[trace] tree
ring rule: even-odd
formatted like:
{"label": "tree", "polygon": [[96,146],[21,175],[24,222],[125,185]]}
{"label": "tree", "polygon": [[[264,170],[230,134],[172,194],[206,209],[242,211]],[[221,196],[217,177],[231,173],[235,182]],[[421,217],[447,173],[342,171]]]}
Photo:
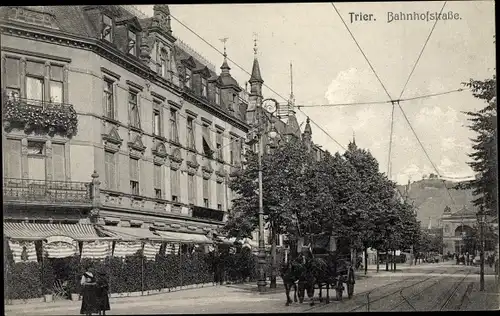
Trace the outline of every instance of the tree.
{"label": "tree", "polygon": [[[302,143],[297,141],[283,142],[278,148],[264,154],[262,160],[264,220],[271,234],[273,263],[271,277],[271,287],[276,284],[275,273],[276,242],[278,234],[284,234],[294,229],[297,225],[296,219],[304,208],[304,186],[301,180],[304,176],[304,167],[311,159]],[[227,233],[229,237],[235,237],[239,239],[246,237],[251,237],[252,232],[258,228],[259,222],[258,214],[259,204],[258,169],[258,157],[256,153],[248,152],[246,156],[244,168],[230,178],[229,186],[237,196],[233,201],[232,211],[222,231]]]}
{"label": "tree", "polygon": [[469,164],[478,175],[475,180],[470,181],[460,185],[456,188],[463,189],[473,189],[473,193],[475,197],[473,201],[474,205],[482,207],[490,213],[490,215],[497,216],[498,198],[497,191],[498,185],[497,138],[496,134],[497,126],[497,111],[496,88],[496,74],[492,79],[480,80],[471,80],[463,85],[471,88],[473,96],[479,99],[484,100],[487,104],[484,108],[476,112],[463,112],[470,117],[468,119],[470,123],[469,128],[478,134],[475,138],[471,140],[475,143],[472,147],[473,151],[469,156],[472,160]]}

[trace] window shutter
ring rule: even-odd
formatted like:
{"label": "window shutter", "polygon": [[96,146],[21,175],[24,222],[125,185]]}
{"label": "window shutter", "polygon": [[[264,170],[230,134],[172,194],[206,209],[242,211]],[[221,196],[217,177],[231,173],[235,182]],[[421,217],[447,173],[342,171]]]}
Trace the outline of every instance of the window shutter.
{"label": "window shutter", "polygon": [[65,181],[66,170],[65,169],[65,146],[62,144],[58,144],[54,143],[53,145],[52,143],[52,152],[53,174],[53,180],[60,181]]}
{"label": "window shutter", "polygon": [[130,179],[136,181],[138,181],[138,160],[136,159],[130,158]]}
{"label": "window shutter", "polygon": [[179,170],[177,170],[171,169],[171,187],[172,195],[174,195],[178,197],[179,199],[179,183],[178,174]]}
{"label": "window shutter", "polygon": [[203,198],[208,199],[209,197],[209,181],[208,179],[204,179],[203,182]]}
{"label": "window shutter", "polygon": [[21,141],[17,140],[7,139],[6,142],[5,147],[7,150],[5,157],[6,158],[5,165],[6,173],[6,177],[11,178],[21,178]]}
{"label": "window shutter", "polygon": [[17,88],[21,87],[20,86],[20,74],[19,59],[10,58],[6,58],[5,61],[5,78],[5,83],[6,87]]}
{"label": "window shutter", "polygon": [[154,181],[155,189],[161,189],[161,166],[155,164],[154,167]]}

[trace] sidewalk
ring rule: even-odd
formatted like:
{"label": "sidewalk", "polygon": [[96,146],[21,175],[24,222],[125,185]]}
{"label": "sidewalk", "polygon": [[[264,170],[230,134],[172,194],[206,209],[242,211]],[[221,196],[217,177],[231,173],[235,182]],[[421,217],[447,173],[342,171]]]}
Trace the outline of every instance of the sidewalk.
{"label": "sidewalk", "polygon": [[[205,297],[210,298],[215,296],[214,292],[224,295],[251,295],[260,293],[259,292],[255,281],[241,284],[231,284],[208,286],[200,288],[185,289],[173,292],[168,292],[142,296],[130,297],[115,297],[110,299],[110,304],[126,304],[136,302],[143,304],[160,300],[176,300],[181,299],[185,300],[203,298]],[[415,266],[400,264],[397,268],[396,272],[389,271],[385,271],[385,265],[377,274],[375,266],[368,269],[368,275],[364,275],[364,270],[356,271],[357,290],[366,290],[387,281],[382,278],[394,277],[398,278],[403,276],[403,272],[418,269],[426,269],[441,266],[452,265],[445,263],[429,264],[430,268],[423,264]],[[62,300],[49,303],[41,302],[32,302],[24,304],[4,305],[6,311],[19,311],[25,309],[52,308],[63,307],[74,308],[81,305],[81,301]],[[262,295],[270,295],[284,293],[284,288],[282,280],[278,276],[276,289],[270,289],[268,280],[267,291]]]}

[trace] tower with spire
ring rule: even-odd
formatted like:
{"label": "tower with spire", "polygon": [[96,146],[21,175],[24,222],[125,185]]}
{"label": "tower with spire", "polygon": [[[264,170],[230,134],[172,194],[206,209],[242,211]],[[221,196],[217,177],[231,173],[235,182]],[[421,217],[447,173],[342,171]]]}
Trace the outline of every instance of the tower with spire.
{"label": "tower with spire", "polygon": [[302,135],[302,140],[304,143],[308,151],[310,152],[312,148],[312,130],[310,124],[310,120],[307,116],[306,123],[303,134]]}
{"label": "tower with spire", "polygon": [[286,124],[285,136],[287,140],[296,139],[300,139],[301,135],[300,131],[300,127],[297,120],[295,110],[294,108],[295,104],[295,99],[293,91],[293,72],[292,63],[290,63],[290,96],[288,101],[286,105],[280,110],[281,114],[280,115],[283,120]]}
{"label": "tower with spire", "polygon": [[246,114],[247,122],[251,126],[256,124],[256,112],[263,99],[262,92],[262,86],[264,82],[262,78],[259,64],[257,54],[257,40],[258,39],[254,38],[254,57],[251,76],[249,81],[250,87],[250,91],[247,112]]}
{"label": "tower with spire", "polygon": [[224,59],[222,64],[220,68],[221,69],[221,73],[218,79],[219,83],[221,87],[221,104],[228,109],[229,113],[240,113],[239,108],[239,94],[242,90],[235,79],[234,79],[230,73],[230,69],[227,59],[227,53],[226,46],[227,38],[221,39],[224,44],[224,53],[223,55]]}

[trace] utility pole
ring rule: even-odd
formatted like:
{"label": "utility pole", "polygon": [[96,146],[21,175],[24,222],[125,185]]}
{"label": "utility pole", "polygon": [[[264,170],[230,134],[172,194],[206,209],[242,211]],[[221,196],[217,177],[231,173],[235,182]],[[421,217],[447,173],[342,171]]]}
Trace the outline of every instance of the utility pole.
{"label": "utility pole", "polygon": [[[259,292],[264,292],[267,284],[265,274],[266,256],[265,249],[264,226],[264,219],[263,196],[263,183],[262,164],[263,146],[262,135],[259,125],[258,138],[258,174],[259,196],[259,252],[258,256],[259,270],[259,279],[257,283]],[[260,108],[258,114],[257,113],[259,119],[257,121],[260,126],[261,124],[261,120],[260,118],[262,114],[260,111],[263,108]]]}

